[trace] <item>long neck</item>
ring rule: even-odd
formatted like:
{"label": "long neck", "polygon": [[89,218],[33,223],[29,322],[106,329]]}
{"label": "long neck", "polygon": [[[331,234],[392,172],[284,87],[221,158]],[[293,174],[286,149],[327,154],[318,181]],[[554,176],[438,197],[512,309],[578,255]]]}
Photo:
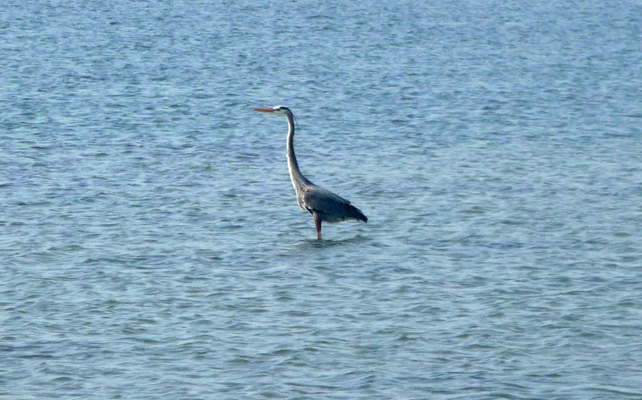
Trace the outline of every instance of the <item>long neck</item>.
{"label": "long neck", "polygon": [[293,141],[295,129],[294,119],[291,113],[286,114],[289,126],[289,130],[287,138],[287,152],[288,166],[290,175],[292,182],[297,190],[297,183],[312,184],[308,179],[304,177],[300,171],[294,149],[293,145]]}

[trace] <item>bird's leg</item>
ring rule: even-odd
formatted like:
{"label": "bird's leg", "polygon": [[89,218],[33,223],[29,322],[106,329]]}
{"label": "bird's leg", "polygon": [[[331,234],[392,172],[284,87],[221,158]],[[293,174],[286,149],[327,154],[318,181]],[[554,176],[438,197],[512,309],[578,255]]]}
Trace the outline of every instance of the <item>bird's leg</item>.
{"label": "bird's leg", "polygon": [[321,229],[322,221],[321,219],[315,211],[313,214],[313,217],[317,234],[318,240],[322,240]]}

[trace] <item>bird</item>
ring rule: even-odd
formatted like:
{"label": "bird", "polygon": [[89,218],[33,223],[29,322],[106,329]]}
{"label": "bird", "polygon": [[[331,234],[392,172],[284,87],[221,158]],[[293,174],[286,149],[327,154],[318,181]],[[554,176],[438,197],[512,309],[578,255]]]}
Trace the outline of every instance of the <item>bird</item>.
{"label": "bird", "polygon": [[289,173],[297,196],[297,201],[300,208],[310,213],[313,218],[317,234],[317,240],[322,240],[322,222],[334,223],[349,220],[363,221],[367,223],[368,219],[359,209],[354,206],[347,200],[313,183],[302,174],[299,168],[293,145],[293,141],[295,130],[294,116],[291,110],[284,106],[274,106],[276,107],[256,108],[253,111],[284,116],[287,118],[289,129],[287,137],[287,157]]}

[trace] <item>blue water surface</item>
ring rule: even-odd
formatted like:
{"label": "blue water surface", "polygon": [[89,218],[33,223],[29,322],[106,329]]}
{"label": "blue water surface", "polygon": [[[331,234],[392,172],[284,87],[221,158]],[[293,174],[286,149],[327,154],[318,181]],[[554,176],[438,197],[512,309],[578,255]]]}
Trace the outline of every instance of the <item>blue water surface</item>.
{"label": "blue water surface", "polygon": [[[636,1],[482,2],[343,1],[339,2],[195,1],[7,1],[0,11],[0,397],[10,399],[120,398],[125,399],[630,399],[642,397],[642,6]],[[351,200],[370,218],[368,224],[324,225],[324,241],[317,241],[312,218],[297,207],[285,159],[286,119],[252,112],[253,107],[290,106],[299,122],[295,144],[302,172],[314,182]]]}

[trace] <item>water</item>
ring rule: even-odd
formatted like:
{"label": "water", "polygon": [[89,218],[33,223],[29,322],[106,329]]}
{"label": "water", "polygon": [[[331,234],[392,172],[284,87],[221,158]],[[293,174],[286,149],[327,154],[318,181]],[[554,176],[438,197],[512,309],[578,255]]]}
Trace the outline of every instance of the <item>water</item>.
{"label": "water", "polygon": [[[296,398],[301,399],[642,398],[642,211],[641,6],[635,2],[488,3],[344,2],[177,2],[8,1],[0,13],[0,272],[0,394],[7,399],[75,398],[178,399]],[[298,209],[285,162],[286,119],[251,112],[252,107],[280,105],[292,108],[300,124],[295,143],[302,171],[313,181],[349,199],[369,217],[369,224],[324,225],[324,241],[316,243],[312,217]]]}

